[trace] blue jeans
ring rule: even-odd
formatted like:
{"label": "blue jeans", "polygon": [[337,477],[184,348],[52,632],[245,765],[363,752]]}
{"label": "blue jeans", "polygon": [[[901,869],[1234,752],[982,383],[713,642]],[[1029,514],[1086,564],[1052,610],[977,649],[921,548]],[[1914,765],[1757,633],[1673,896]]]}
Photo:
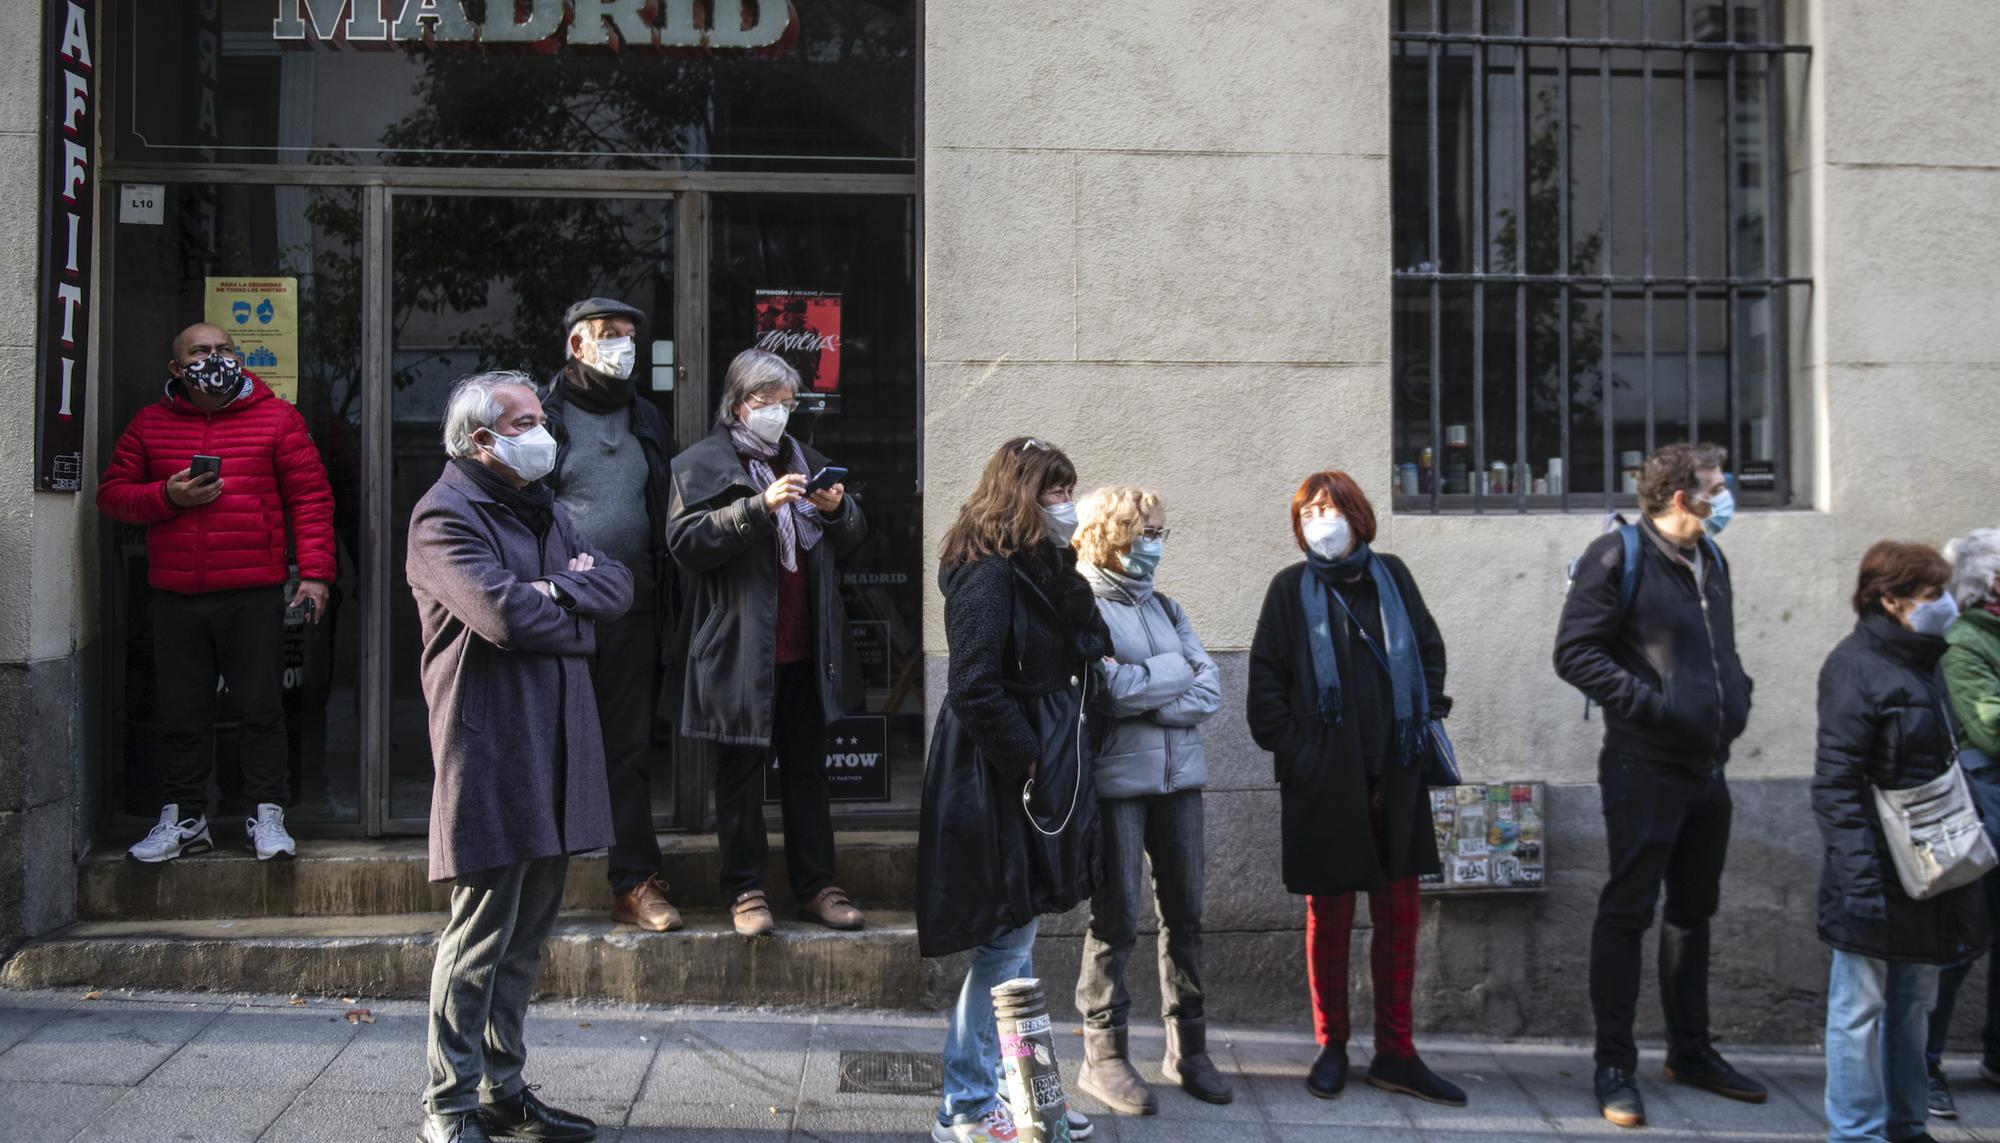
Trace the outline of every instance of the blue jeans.
{"label": "blue jeans", "polygon": [[991,992],[994,986],[1019,977],[1032,975],[1032,952],[1039,922],[1033,921],[975,950],[948,1027],[942,1057],[943,1100],[937,1118],[942,1125],[976,1122],[999,1103],[998,1084],[1000,1056]]}
{"label": "blue jeans", "polygon": [[1825,1103],[1829,1143],[1900,1143],[1923,1133],[1928,1115],[1925,1046],[1929,1017],[1936,998],[1940,969],[1934,965],[1891,962],[1835,949],[1831,967],[1826,1034],[1827,1073]]}

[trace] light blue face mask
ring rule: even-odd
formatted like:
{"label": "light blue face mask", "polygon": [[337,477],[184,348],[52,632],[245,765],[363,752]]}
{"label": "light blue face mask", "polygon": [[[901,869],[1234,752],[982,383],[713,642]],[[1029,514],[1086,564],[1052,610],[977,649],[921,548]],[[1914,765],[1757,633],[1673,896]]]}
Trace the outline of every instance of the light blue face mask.
{"label": "light blue face mask", "polygon": [[1922,634],[1940,636],[1960,617],[1960,611],[1953,596],[1946,591],[1936,599],[1918,604],[1909,612],[1908,625],[1912,631]]}
{"label": "light blue face mask", "polygon": [[1711,537],[1720,535],[1733,517],[1735,505],[1732,491],[1726,487],[1713,498],[1703,498],[1711,507],[1711,514],[1702,520],[1703,527]]}
{"label": "light blue face mask", "polygon": [[1164,554],[1164,541],[1160,539],[1151,539],[1141,536],[1132,541],[1129,552],[1120,557],[1125,573],[1134,579],[1147,579],[1153,575]]}

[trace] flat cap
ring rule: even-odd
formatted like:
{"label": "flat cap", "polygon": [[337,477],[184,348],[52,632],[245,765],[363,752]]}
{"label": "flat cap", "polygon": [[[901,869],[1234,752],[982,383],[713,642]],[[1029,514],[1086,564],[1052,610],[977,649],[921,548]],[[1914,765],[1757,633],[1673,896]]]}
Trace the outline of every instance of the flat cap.
{"label": "flat cap", "polygon": [[619,300],[602,297],[593,297],[575,303],[566,310],[563,320],[563,331],[565,335],[579,322],[591,318],[622,317],[631,320],[636,324],[643,324],[646,320],[646,314],[637,308]]}

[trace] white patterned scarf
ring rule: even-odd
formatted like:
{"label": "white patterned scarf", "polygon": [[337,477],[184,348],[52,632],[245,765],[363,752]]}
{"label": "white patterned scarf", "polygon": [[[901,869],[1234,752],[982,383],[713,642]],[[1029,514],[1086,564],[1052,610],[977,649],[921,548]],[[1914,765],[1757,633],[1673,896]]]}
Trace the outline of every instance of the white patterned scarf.
{"label": "white patterned scarf", "polygon": [[[783,452],[784,473],[810,477],[803,451],[790,435],[782,436],[779,445],[769,445],[740,424],[731,429],[731,439],[737,451],[748,459],[748,473],[760,493],[777,480],[778,474],[771,463]],[[822,518],[817,509],[808,501],[802,499],[789,504],[775,515],[780,565],[787,571],[797,571],[797,554],[799,550],[811,551],[817,544],[823,533]]]}

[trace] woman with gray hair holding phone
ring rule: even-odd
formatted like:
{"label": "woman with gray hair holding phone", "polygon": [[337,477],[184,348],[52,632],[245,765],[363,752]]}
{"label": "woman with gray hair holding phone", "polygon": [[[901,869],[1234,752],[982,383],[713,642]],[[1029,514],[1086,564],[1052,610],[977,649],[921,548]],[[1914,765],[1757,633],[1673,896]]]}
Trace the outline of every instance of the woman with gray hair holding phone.
{"label": "woman with gray hair holding phone", "polygon": [[715,790],[721,891],[738,933],[751,938],[769,933],[776,926],[761,879],[769,851],[762,810],[765,766],[775,753],[780,774],[787,872],[802,915],[836,929],[861,929],[864,915],[834,882],[834,841],[824,764],[826,726],[859,705],[861,682],[839,592],[836,560],[854,551],[867,534],[862,511],[820,453],[785,432],[799,391],[799,375],[782,357],[753,348],[738,355],[728,368],[714,429],[672,461],[667,534],[671,555],[687,575],[687,598],[679,616],[661,703],[687,737],[717,743]]}
{"label": "woman with gray hair holding phone", "polygon": [[[1943,550],[1952,570],[1950,590],[1960,615],[1943,633],[1946,645],[1941,662],[1949,699],[1959,725],[1960,763],[1991,836],[2000,830],[2000,529],[1984,528],[1952,540]],[[1976,963],[1969,961],[1946,968],[1940,975],[1937,1002],[1930,1019],[1926,1056],[1929,1073],[1929,1110],[1937,1118],[1955,1119],[1958,1113],[1941,1064],[1957,994]],[[1989,955],[1987,995],[1979,1076],[1988,1084],[2000,1087],[2000,962]],[[1989,923],[2000,931],[2000,881],[1989,875],[1985,882]]]}

